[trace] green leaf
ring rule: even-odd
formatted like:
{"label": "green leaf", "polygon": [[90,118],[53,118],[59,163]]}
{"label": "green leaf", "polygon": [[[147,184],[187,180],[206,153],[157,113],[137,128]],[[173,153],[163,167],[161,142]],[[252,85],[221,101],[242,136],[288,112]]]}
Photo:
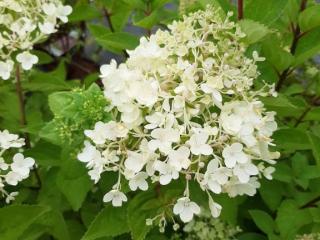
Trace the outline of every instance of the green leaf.
{"label": "green leaf", "polygon": [[38,239],[42,234],[47,233],[51,234],[53,236],[57,239],[62,240],[68,240],[70,239],[69,234],[66,223],[62,215],[59,211],[52,210],[47,212],[38,218],[33,225],[32,225],[24,232],[22,237],[19,238],[19,240],[31,240]]}
{"label": "green leaf", "polygon": [[143,240],[152,227],[146,225],[146,218],[152,218],[156,216],[159,210],[162,211],[159,207],[163,204],[159,201],[157,201],[155,194],[152,192],[144,192],[140,193],[130,200],[127,214],[128,218],[128,222],[131,234],[133,240]]}
{"label": "green leaf", "polygon": [[267,26],[269,26],[276,22],[281,16],[288,2],[287,0],[266,0],[268,1],[262,0],[246,0],[248,1],[244,1],[245,4],[244,9],[244,18],[247,19],[251,19],[264,24]]}
{"label": "green leaf", "polygon": [[244,19],[239,22],[241,29],[246,35],[245,39],[244,39],[246,43],[250,44],[255,43],[261,40],[268,34],[271,32],[266,26],[258,22],[248,19]]}
{"label": "green leaf", "polygon": [[296,203],[292,200],[285,200],[281,205],[279,208],[277,215],[276,222],[281,235],[282,239],[293,239],[296,234],[302,226],[309,224],[312,220],[312,218],[308,210],[309,209],[299,209]]}
{"label": "green leaf", "polygon": [[301,64],[310,58],[311,58],[320,52],[320,42],[318,41],[320,38],[320,27],[316,27],[318,28],[315,28],[309,32],[308,32],[299,39],[295,53],[295,60],[293,65],[296,66]]}
{"label": "green leaf", "polygon": [[[266,180],[262,180],[261,185],[260,189],[259,187],[259,192],[261,196],[261,197],[268,207],[273,211],[277,209],[280,204],[282,199],[283,189],[285,186],[283,183],[275,180],[271,181]],[[289,178],[289,182],[291,179],[291,175]]]}
{"label": "green leaf", "polygon": [[47,64],[52,62],[53,60],[52,56],[51,56],[47,53],[43,51],[37,50],[32,50],[31,53],[36,55],[39,59],[39,62],[36,64]]}
{"label": "green leaf", "polygon": [[116,32],[114,33],[108,33],[101,36],[95,38],[98,44],[102,46],[103,48],[112,52],[119,53],[124,50],[127,49],[131,50],[135,48],[139,44],[139,40],[137,36],[124,32]]}
{"label": "green leaf", "polygon": [[71,15],[68,18],[70,23],[75,22],[84,21],[93,19],[97,18],[101,16],[101,13],[94,5],[90,4],[86,4],[80,3],[82,4],[79,4],[74,7],[73,6],[73,11]]}
{"label": "green leaf", "polygon": [[81,240],[94,240],[103,237],[113,237],[129,232],[129,228],[127,224],[126,215],[126,206],[118,207],[114,207],[109,205],[102,210],[91,223],[87,231]]}
{"label": "green leaf", "polygon": [[243,234],[242,234],[236,239],[241,240],[266,240],[268,239],[264,236],[260,234],[254,233],[245,233]]}
{"label": "green leaf", "polygon": [[308,133],[308,137],[310,142],[311,148],[315,159],[318,167],[320,168],[320,138],[317,136],[311,133]]}
{"label": "green leaf", "polygon": [[273,234],[275,228],[275,224],[273,220],[270,215],[263,211],[259,210],[250,210],[249,212],[255,223],[259,228],[261,230],[265,233],[269,235],[269,234]]}
{"label": "green leaf", "polygon": [[64,159],[64,165],[60,171],[58,175],[57,181],[57,185],[60,190],[65,196],[70,204],[73,210],[77,211],[81,208],[82,204],[85,199],[87,194],[90,190],[93,185],[88,175],[87,170],[83,164],[77,160],[72,158],[73,159]]}
{"label": "green leaf", "polygon": [[316,5],[309,7],[299,14],[299,26],[302,32],[308,31],[313,28],[320,26],[320,5]]}
{"label": "green leaf", "polygon": [[11,240],[16,240],[22,235],[24,231],[40,217],[50,209],[44,206],[30,205],[13,205],[6,207],[0,209],[0,239]]}
{"label": "green leaf", "polygon": [[278,148],[292,151],[299,150],[309,150],[311,147],[310,142],[308,136],[306,132],[298,129],[293,128],[287,129],[281,129],[275,132],[273,136],[275,140],[276,144]]}
{"label": "green leaf", "polygon": [[294,58],[290,53],[279,46],[279,44],[276,39],[274,39],[268,38],[267,40],[263,42],[262,49],[263,53],[267,60],[269,62],[273,65],[276,70],[277,68],[278,72],[280,72],[286,69],[293,63],[294,59]]}

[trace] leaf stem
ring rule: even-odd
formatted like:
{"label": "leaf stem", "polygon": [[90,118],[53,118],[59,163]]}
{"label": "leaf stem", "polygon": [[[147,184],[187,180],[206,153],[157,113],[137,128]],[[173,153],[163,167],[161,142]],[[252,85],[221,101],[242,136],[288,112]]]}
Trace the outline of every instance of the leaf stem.
{"label": "leaf stem", "polygon": [[243,18],[243,0],[238,0],[238,5],[237,3],[238,7],[237,9],[238,11],[238,20],[244,19]]}

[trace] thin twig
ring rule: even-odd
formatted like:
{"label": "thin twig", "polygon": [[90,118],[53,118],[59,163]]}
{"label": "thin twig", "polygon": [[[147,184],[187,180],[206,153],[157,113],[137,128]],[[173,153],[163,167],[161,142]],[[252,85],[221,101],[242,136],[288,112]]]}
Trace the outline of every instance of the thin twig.
{"label": "thin twig", "polygon": [[238,9],[237,7],[238,13],[238,20],[239,20],[243,19],[243,0],[238,0]]}
{"label": "thin twig", "polygon": [[[293,31],[293,38],[292,43],[290,48],[290,52],[293,56],[295,54],[298,42],[302,35],[299,25],[297,23],[297,26],[295,28],[292,23],[291,27]],[[279,91],[284,83],[284,82],[290,74],[291,70],[290,68],[286,68],[282,73],[279,78],[279,80],[276,86],[276,90]],[[302,12],[306,7],[307,1],[309,0],[302,0],[300,6],[300,10],[298,11]]]}

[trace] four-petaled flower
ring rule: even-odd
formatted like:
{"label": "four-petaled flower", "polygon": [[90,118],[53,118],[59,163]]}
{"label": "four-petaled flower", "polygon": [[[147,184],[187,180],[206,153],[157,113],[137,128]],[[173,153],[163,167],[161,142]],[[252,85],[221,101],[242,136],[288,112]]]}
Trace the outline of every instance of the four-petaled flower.
{"label": "four-petaled flower", "polygon": [[193,218],[194,214],[198,215],[199,213],[200,215],[200,208],[195,202],[189,201],[191,200],[187,197],[183,197],[178,199],[176,204],[174,205],[173,212],[174,214],[179,215],[181,220],[186,223],[186,222],[190,222]]}

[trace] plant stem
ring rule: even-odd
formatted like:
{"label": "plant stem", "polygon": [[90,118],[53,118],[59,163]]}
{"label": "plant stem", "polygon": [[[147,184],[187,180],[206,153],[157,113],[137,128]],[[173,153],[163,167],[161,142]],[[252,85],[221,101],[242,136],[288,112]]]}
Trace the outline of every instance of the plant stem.
{"label": "plant stem", "polygon": [[[26,126],[27,124],[25,106],[25,101],[22,87],[21,82],[21,72],[20,67],[17,63],[16,70],[16,91],[18,98],[19,103],[20,119],[20,124],[22,128]],[[28,133],[26,131],[24,134],[26,148],[30,148],[31,147],[30,142],[30,138]],[[41,181],[40,176],[36,168],[33,169],[38,183],[39,188],[41,188]]]}
{"label": "plant stem", "polygon": [[[292,27],[293,31],[293,38],[292,43],[290,48],[290,52],[293,56],[294,55],[297,47],[298,42],[301,36],[302,36],[300,28],[298,24],[297,25],[295,28],[294,26]],[[284,82],[289,75],[292,71],[291,72],[289,67],[282,72],[282,73],[279,78],[279,80],[276,86],[276,90],[279,91],[284,83]],[[307,1],[309,0],[302,0],[300,6],[300,10],[298,11],[302,12],[306,7]]]}
{"label": "plant stem", "polygon": [[239,20],[243,19],[243,0],[238,0],[238,9],[237,7],[238,13],[238,20]]}
{"label": "plant stem", "polygon": [[[18,98],[19,103],[20,119],[20,124],[22,128],[26,126],[27,122],[26,119],[25,104],[23,92],[21,84],[21,74],[20,67],[18,64],[16,67],[16,91]],[[29,134],[27,133],[24,134],[27,149],[28,148],[30,148],[30,141]]]}

